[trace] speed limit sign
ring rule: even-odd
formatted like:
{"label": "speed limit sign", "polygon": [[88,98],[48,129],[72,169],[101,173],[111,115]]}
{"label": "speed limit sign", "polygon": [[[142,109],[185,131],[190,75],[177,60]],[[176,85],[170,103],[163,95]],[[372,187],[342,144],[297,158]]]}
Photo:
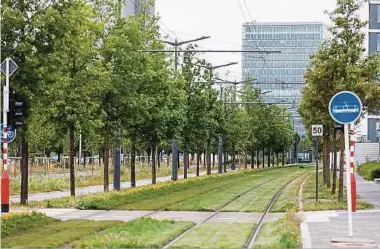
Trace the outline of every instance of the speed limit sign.
{"label": "speed limit sign", "polygon": [[318,137],[323,136],[323,125],[312,125],[312,136],[314,137]]}

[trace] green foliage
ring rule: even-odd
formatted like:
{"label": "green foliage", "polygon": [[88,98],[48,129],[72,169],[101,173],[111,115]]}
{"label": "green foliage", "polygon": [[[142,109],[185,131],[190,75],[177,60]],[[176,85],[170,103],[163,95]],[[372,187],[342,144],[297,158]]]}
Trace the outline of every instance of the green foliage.
{"label": "green foliage", "polygon": [[379,163],[371,162],[373,163],[368,163],[360,165],[358,168],[358,173],[362,176],[367,180],[371,181],[375,179],[376,178],[380,178],[380,165]]}
{"label": "green foliage", "polygon": [[358,18],[357,13],[360,8],[358,1],[354,0],[338,0],[337,7],[333,12],[329,13],[330,18],[333,24],[329,29],[331,37],[324,41],[319,50],[312,58],[311,64],[305,75],[306,84],[303,92],[300,108],[300,113],[307,128],[313,124],[318,123],[331,127],[334,123],[329,114],[328,107],[331,97],[338,92],[344,90],[353,91],[359,95],[363,102],[364,106],[371,110],[380,106],[380,101],[373,96],[379,96],[380,92],[380,87],[376,83],[377,63],[377,58],[373,56],[363,57],[364,47],[364,33],[360,30],[367,24]]}

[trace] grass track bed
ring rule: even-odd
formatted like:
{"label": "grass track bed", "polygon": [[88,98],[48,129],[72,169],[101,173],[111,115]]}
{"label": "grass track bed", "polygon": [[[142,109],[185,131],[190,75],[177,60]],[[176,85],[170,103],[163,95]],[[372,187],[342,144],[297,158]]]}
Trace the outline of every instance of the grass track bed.
{"label": "grass track bed", "polygon": [[[68,197],[40,202],[30,202],[28,206],[37,207],[60,208],[70,207],[74,207],[82,209],[107,210],[113,209],[122,210],[191,210],[195,211],[200,210],[214,210],[222,206],[230,200],[244,192],[260,181],[278,178],[282,175],[287,175],[303,170],[297,167],[288,167],[284,168],[275,168],[263,170],[245,171],[220,175],[215,175],[194,179],[189,179],[184,181],[160,183],[156,185],[123,190],[119,192],[102,193],[79,197]],[[182,203],[179,207],[176,203]],[[212,197],[212,202],[208,201]],[[202,200],[206,200],[202,204]]]}
{"label": "grass track bed", "polygon": [[255,224],[249,223],[224,223],[210,222],[201,225],[197,227],[174,244],[169,248],[243,248],[247,240],[250,233],[254,228]]}
{"label": "grass track bed", "polygon": [[171,240],[192,226],[193,223],[189,222],[160,221],[151,219],[140,219],[107,229],[100,234],[95,234],[85,239],[73,243],[71,247],[78,248],[161,248],[167,244]]}
{"label": "grass track bed", "polygon": [[222,209],[224,211],[228,211],[251,212],[263,212],[266,207],[277,191],[279,191],[282,186],[293,178],[294,178],[306,171],[298,169],[293,171],[287,172],[287,174],[280,177],[263,185],[256,189],[254,189],[246,195],[239,198]]}
{"label": "grass track bed", "polygon": [[295,217],[294,213],[290,211],[280,220],[266,223],[263,226],[254,244],[254,248],[301,248],[301,242],[299,225],[299,221]]}

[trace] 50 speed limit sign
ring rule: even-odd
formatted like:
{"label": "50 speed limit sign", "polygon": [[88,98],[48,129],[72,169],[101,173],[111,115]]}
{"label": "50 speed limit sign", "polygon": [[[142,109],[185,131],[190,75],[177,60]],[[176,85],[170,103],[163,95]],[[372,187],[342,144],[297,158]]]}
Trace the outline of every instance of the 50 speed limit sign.
{"label": "50 speed limit sign", "polygon": [[318,137],[323,136],[323,125],[312,125],[312,136],[314,137]]}

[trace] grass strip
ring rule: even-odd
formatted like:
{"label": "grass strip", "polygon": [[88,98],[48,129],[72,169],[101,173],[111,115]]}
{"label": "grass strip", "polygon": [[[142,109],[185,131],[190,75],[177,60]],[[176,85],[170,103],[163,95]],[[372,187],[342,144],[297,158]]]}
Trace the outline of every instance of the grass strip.
{"label": "grass strip", "polygon": [[15,236],[23,233],[27,231],[53,223],[58,222],[58,220],[49,217],[41,213],[33,212],[25,212],[23,213],[13,213],[3,214],[1,217],[1,237],[2,239],[6,238],[10,236]]}
{"label": "grass strip", "polygon": [[210,222],[201,225],[195,228],[174,244],[170,248],[243,248],[251,232],[254,228],[256,224],[250,223],[228,223]]}
{"label": "grass strip", "polygon": [[296,219],[294,211],[288,211],[282,219],[277,221],[269,222],[265,223],[262,228],[254,244],[254,248],[301,248],[300,227],[300,222]]}
{"label": "grass strip", "polygon": [[35,227],[19,233],[5,237],[1,242],[3,248],[10,248],[14,247],[21,248],[53,248],[60,247],[89,235],[100,231],[112,226],[121,224],[121,222],[109,221],[99,221],[77,220],[70,220],[68,221],[57,221],[43,226]]}
{"label": "grass strip", "polygon": [[[343,201],[341,202],[338,201],[338,186],[335,194],[331,194],[331,189],[326,187],[326,186],[323,182],[323,177],[322,173],[319,173],[318,190],[319,188],[318,195],[318,202],[315,202],[315,188],[316,182],[315,175],[310,177],[306,182],[303,191],[304,207],[304,211],[312,211],[335,210],[346,210],[347,208],[346,190],[344,188],[343,195]],[[360,196],[357,196],[357,209],[360,210],[365,209],[369,209],[373,208],[373,205],[363,200],[360,200]],[[337,179],[338,184],[339,179]]]}
{"label": "grass strip", "polygon": [[164,220],[162,221],[151,219],[138,219],[125,224],[107,229],[100,234],[95,234],[85,239],[77,241],[71,245],[75,248],[161,248],[167,244],[171,240],[188,229],[194,223],[190,222],[177,222]]}

